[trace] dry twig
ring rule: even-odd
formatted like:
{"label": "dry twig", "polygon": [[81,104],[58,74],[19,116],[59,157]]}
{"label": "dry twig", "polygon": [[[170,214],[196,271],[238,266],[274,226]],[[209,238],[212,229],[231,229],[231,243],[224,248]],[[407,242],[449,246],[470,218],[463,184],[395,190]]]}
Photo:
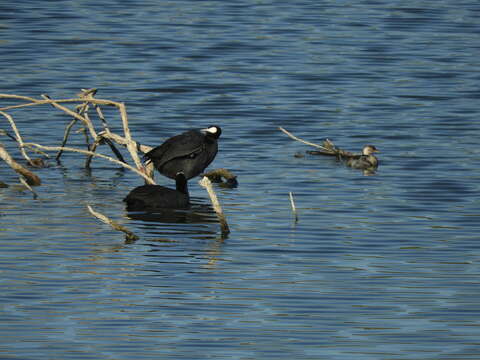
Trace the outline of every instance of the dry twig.
{"label": "dry twig", "polygon": [[9,122],[14,133],[15,133],[15,139],[17,142],[20,148],[20,150],[23,156],[27,161],[30,165],[35,166],[34,162],[32,160],[27,154],[24,148],[23,144],[23,140],[20,134],[12,117],[12,116],[2,111],[0,111],[0,115],[4,116]]}
{"label": "dry twig", "polygon": [[92,156],[100,157],[120,165],[136,173],[142,177],[146,180],[148,184],[155,184],[154,180],[148,176],[143,172],[129,165],[124,162],[120,161],[108,156],[101,154],[81,149],[74,148],[68,147],[44,146],[39,144],[33,143],[25,143],[24,146],[31,146],[48,151],[67,151],[76,152]]}
{"label": "dry twig", "polygon": [[311,146],[322,149],[323,150],[329,150],[324,147],[320,145],[304,140],[301,139],[295,136],[283,128],[281,127],[279,127],[279,129],[291,138],[295,140]]}

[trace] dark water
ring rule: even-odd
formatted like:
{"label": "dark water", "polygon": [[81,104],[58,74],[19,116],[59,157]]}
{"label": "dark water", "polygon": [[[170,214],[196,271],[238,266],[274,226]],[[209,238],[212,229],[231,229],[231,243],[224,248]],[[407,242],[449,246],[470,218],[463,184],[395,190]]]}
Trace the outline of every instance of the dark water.
{"label": "dark water", "polygon": [[[0,6],[0,92],[38,97],[45,92],[55,98],[71,98],[82,88],[99,88],[98,97],[126,102],[133,136],[144,144],[157,145],[170,136],[190,128],[218,123],[223,129],[219,153],[211,168],[225,167],[237,173],[240,185],[237,189],[216,188],[233,232],[223,241],[205,191],[194,181],[189,185],[196,204],[192,211],[175,213],[171,218],[142,220],[127,216],[121,200],[130,189],[142,183],[137,176],[97,159],[90,174],[83,169],[83,156],[66,154],[61,163],[36,171],[43,181],[36,200],[18,186],[15,174],[2,164],[0,178],[13,186],[0,190],[0,359],[478,359],[480,355],[480,199],[479,101],[480,7],[478,1],[376,1],[109,1],[3,2]],[[369,142],[379,147],[381,163],[376,176],[368,176],[325,158],[292,156],[309,148],[278,131],[278,125],[317,144],[327,137],[345,149],[356,150]],[[59,146],[68,117],[49,106],[11,111],[26,140]],[[131,228],[141,240],[127,245],[122,235],[88,215],[87,204]],[[287,192],[294,192],[300,221],[294,226]],[[105,110],[114,132],[122,128],[115,110]],[[16,146],[4,136],[0,140],[18,158]],[[78,133],[72,145],[82,145]],[[159,178],[161,184],[173,185],[170,180]]]}

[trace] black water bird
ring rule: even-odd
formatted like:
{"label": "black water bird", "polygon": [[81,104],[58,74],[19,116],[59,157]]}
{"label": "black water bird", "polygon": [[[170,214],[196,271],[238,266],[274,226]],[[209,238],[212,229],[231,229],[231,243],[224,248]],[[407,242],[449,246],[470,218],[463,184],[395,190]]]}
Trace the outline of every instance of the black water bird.
{"label": "black water bird", "polygon": [[176,186],[176,190],[158,185],[145,185],[137,187],[130,192],[123,200],[126,204],[127,211],[146,211],[150,212],[162,209],[179,209],[188,208],[189,204],[189,197],[187,181],[185,176],[181,171],[175,175]]}
{"label": "black water bird", "polygon": [[205,129],[188,131],[170,138],[144,155],[147,164],[152,161],[157,170],[164,176],[174,179],[177,173],[183,172],[187,180],[188,180],[202,173],[207,166],[212,162],[216,155],[218,150],[217,140],[221,134],[221,128],[217,126],[213,125]]}

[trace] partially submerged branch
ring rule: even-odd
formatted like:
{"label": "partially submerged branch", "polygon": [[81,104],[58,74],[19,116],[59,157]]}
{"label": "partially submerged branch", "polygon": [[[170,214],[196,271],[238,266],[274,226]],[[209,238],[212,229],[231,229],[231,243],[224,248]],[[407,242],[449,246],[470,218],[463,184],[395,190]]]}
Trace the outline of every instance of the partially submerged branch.
{"label": "partially submerged branch", "polygon": [[0,115],[4,116],[9,122],[12,129],[15,134],[15,139],[18,144],[20,148],[20,150],[23,156],[27,161],[30,165],[35,166],[35,164],[32,160],[27,154],[23,145],[23,140],[20,134],[12,117],[12,116],[2,111],[0,111]]}
{"label": "partially submerged branch", "polygon": [[29,170],[24,167],[14,160],[6,150],[2,144],[0,144],[0,158],[4,160],[12,169],[25,178],[27,184],[34,186],[41,185],[41,181],[39,177]]}
{"label": "partially submerged branch", "polygon": [[230,232],[229,227],[222,209],[212,185],[211,181],[206,177],[204,176],[199,182],[200,185],[206,189],[210,197],[213,208],[216,213],[221,225],[221,232],[223,237],[227,236]]}
{"label": "partially submerged branch", "polygon": [[19,179],[22,184],[33,194],[33,198],[36,199],[38,198],[38,195],[27,182],[24,177],[20,177]]}
{"label": "partially submerged branch", "polygon": [[87,208],[92,215],[104,223],[111,226],[113,229],[125,233],[127,242],[128,241],[135,241],[139,239],[139,237],[125,227],[108,218],[108,217],[100,213],[95,211],[90,205],[87,205]]}

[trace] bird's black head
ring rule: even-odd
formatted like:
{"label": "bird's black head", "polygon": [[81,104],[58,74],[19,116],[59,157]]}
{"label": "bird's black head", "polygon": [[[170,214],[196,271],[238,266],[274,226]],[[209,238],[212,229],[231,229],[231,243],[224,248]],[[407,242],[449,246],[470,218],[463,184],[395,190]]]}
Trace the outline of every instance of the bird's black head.
{"label": "bird's black head", "polygon": [[213,125],[211,125],[206,128],[201,130],[206,134],[206,136],[216,139],[218,139],[219,138],[222,132],[221,128],[219,126]]}

